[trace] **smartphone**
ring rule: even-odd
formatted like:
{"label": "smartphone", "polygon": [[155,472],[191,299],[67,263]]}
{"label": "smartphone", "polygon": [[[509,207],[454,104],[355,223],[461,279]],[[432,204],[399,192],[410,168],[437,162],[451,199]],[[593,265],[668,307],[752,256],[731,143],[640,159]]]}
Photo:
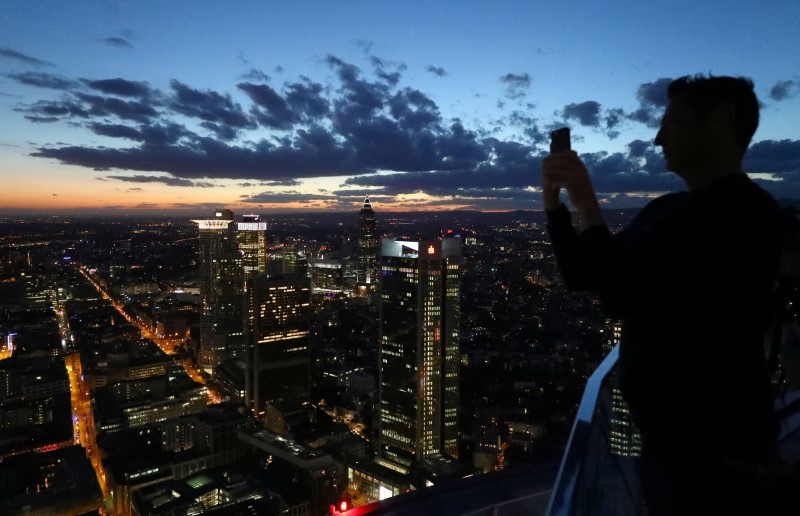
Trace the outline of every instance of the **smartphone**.
{"label": "smartphone", "polygon": [[570,138],[570,131],[569,127],[563,127],[550,133],[551,138],[550,149],[550,153],[571,149]]}

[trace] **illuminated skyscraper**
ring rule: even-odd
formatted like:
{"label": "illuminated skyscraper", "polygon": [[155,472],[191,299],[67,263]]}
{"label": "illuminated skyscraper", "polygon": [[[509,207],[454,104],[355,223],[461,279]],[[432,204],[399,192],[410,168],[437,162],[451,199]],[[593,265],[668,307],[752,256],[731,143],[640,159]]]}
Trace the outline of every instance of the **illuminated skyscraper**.
{"label": "illuminated skyscraper", "polygon": [[257,416],[263,415],[266,404],[279,401],[288,402],[308,401],[310,390],[310,284],[308,278],[302,275],[289,275],[282,277],[270,277],[265,274],[248,279],[246,286],[247,311],[246,336],[248,346],[247,383],[247,398]]}
{"label": "illuminated skyscraper", "polygon": [[226,359],[234,357],[243,351],[243,291],[242,258],[237,248],[236,234],[233,213],[229,210],[216,210],[212,219],[192,220],[199,226],[198,255],[201,303],[199,366],[210,375],[214,367]]}
{"label": "illuminated skyscraper", "polygon": [[259,221],[259,215],[244,215],[242,221],[237,223],[237,232],[238,248],[242,256],[244,280],[267,271],[267,223]]}
{"label": "illuminated skyscraper", "polygon": [[357,285],[371,288],[375,288],[378,281],[378,236],[375,215],[368,197],[365,198],[363,205],[360,211],[358,228],[357,243],[357,257],[358,261],[357,276]]}
{"label": "illuminated skyscraper", "polygon": [[[641,435],[635,426],[627,404],[619,387],[619,375],[612,375],[607,381],[610,388],[604,389],[600,400],[609,407],[606,412],[610,414],[608,423],[609,445],[610,452],[614,455],[639,457],[641,453]],[[604,327],[603,351],[607,353],[620,343],[622,331],[622,322],[618,320],[607,318]]]}
{"label": "illuminated skyscraper", "polygon": [[380,296],[380,455],[384,459],[406,467],[413,462],[435,454],[458,458],[459,344],[461,245],[460,238],[446,238],[441,240],[413,241],[382,240]]}

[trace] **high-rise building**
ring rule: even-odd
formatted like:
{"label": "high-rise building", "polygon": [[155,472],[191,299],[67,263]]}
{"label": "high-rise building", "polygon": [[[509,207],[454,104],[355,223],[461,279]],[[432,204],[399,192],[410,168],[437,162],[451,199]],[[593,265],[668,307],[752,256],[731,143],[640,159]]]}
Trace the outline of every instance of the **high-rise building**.
{"label": "high-rise building", "polygon": [[308,257],[304,251],[300,249],[295,245],[284,245],[281,249],[282,267],[281,271],[283,275],[292,274],[296,274],[307,275],[308,271]]}
{"label": "high-rise building", "polygon": [[437,454],[458,459],[459,345],[461,242],[460,238],[446,238],[441,240],[417,241],[382,240],[380,298],[380,393],[379,426],[381,458],[408,468],[412,462]]}
{"label": "high-rise building", "polygon": [[243,293],[242,256],[238,250],[233,213],[229,210],[217,210],[210,219],[193,220],[199,227],[198,255],[201,303],[199,366],[206,372],[210,374],[217,365],[227,358],[233,358],[243,353]]}
{"label": "high-rise building", "polygon": [[267,223],[259,220],[259,215],[244,215],[242,221],[237,223],[237,234],[238,248],[242,256],[242,261],[244,280],[267,271]]}
{"label": "high-rise building", "polygon": [[[614,374],[607,379],[610,389],[604,389],[601,396],[602,402],[608,406],[610,415],[608,423],[609,445],[610,452],[614,455],[639,457],[641,453],[641,436],[633,421],[632,417],[619,385],[619,374]],[[604,327],[603,352],[608,353],[616,346],[620,344],[622,329],[622,322],[618,320],[607,318]]]}
{"label": "high-rise building", "polygon": [[359,216],[357,243],[357,257],[358,261],[357,276],[357,284],[362,287],[375,288],[378,282],[378,236],[374,210],[372,208],[369,198],[365,197]]}
{"label": "high-rise building", "polygon": [[310,325],[311,309],[310,302],[311,292],[309,279],[302,275],[289,275],[281,277],[270,277],[265,274],[248,279],[246,285],[247,312],[246,331],[248,354],[246,381],[247,401],[251,403],[256,415],[260,417],[265,413],[267,403],[282,402],[287,403],[308,401],[310,393]]}

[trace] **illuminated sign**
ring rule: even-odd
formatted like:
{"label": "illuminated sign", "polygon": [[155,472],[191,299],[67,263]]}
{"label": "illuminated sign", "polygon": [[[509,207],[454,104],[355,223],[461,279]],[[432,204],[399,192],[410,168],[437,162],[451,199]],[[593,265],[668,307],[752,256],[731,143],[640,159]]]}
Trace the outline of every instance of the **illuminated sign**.
{"label": "illuminated sign", "polygon": [[428,254],[431,255],[435,254],[435,249],[433,245],[429,245],[428,250]]}

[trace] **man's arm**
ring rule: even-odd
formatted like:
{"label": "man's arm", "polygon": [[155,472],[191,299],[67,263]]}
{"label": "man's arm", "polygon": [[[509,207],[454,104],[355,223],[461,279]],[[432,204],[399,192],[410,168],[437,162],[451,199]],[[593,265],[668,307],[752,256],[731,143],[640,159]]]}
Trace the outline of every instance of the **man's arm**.
{"label": "man's arm", "polygon": [[591,264],[593,258],[572,225],[570,213],[560,200],[560,189],[566,189],[571,201],[580,215],[582,233],[591,228],[596,228],[592,232],[606,233],[610,237],[588,174],[588,170],[574,151],[560,151],[549,156],[543,160],[542,180],[543,198],[548,220],[547,227],[562,274],[569,290],[590,290],[600,286],[593,271],[597,264]]}
{"label": "man's arm", "polygon": [[558,263],[561,274],[569,290],[582,291],[594,289],[597,285],[588,274],[587,267],[584,261],[585,254],[578,235],[573,226],[570,211],[561,203],[557,208],[546,210],[547,220],[547,229]]}
{"label": "man's arm", "polygon": [[581,232],[593,226],[606,225],[586,167],[574,151],[561,151],[546,157],[543,161],[542,178],[543,198],[546,210],[550,212],[562,205],[559,198],[561,188],[566,190],[573,205],[579,214],[581,222]]}

